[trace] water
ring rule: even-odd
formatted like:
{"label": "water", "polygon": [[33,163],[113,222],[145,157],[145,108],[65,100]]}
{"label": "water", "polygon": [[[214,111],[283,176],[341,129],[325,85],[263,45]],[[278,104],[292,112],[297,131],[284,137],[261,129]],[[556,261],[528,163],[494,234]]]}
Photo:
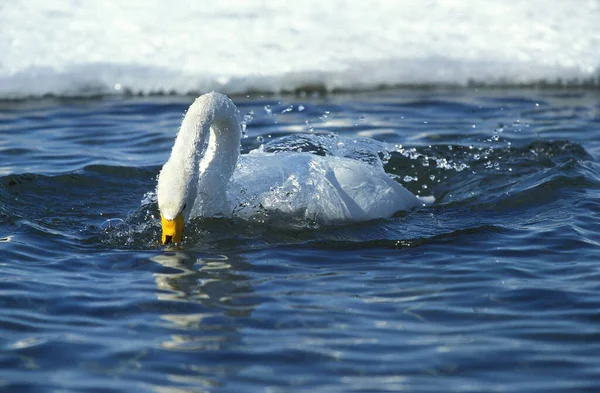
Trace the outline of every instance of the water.
{"label": "water", "polygon": [[232,97],[248,122],[242,146],[243,153],[295,133],[351,138],[368,137],[387,143],[386,171],[413,192],[437,198],[432,205],[388,219],[342,226],[281,230],[264,225],[224,219],[195,220],[186,231],[186,243],[180,250],[165,250],[157,244],[160,227],[153,195],[160,166],[167,158],[183,113],[193,98],[185,96],[116,97],[6,101],[0,103],[0,384],[1,392],[273,392],[484,391],[559,392],[600,390],[600,312],[599,223],[600,183],[597,160],[600,149],[600,95],[596,90],[446,89],[389,90],[358,94]]}

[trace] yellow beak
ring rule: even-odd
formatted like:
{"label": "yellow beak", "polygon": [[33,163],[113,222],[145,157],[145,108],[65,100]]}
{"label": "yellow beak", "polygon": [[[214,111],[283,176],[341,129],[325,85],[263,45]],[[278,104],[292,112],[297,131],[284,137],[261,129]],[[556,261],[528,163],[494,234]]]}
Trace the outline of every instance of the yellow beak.
{"label": "yellow beak", "polygon": [[184,226],[184,219],[182,213],[179,213],[174,220],[170,220],[166,219],[161,214],[162,234],[162,244],[164,245],[174,243],[178,243],[182,241],[182,237]]}

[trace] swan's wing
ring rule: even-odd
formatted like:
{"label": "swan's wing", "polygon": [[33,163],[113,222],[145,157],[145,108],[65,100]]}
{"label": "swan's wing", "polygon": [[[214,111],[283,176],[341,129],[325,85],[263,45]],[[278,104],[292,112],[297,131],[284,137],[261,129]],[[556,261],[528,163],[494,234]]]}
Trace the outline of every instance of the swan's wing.
{"label": "swan's wing", "polygon": [[325,157],[302,153],[284,154],[257,154],[241,156],[230,186],[229,195],[237,209],[234,214],[241,217],[246,218],[260,211],[272,211],[322,223],[349,221],[361,221],[392,216],[395,212],[423,205],[416,197],[388,176],[380,166],[370,165],[360,161],[340,157],[326,156]]}
{"label": "swan's wing", "polygon": [[335,179],[339,194],[344,198],[354,220],[365,220],[388,217],[401,210],[407,210],[423,205],[420,201],[411,193],[388,176],[381,166],[366,164],[360,161],[345,159],[340,159],[330,162]]}

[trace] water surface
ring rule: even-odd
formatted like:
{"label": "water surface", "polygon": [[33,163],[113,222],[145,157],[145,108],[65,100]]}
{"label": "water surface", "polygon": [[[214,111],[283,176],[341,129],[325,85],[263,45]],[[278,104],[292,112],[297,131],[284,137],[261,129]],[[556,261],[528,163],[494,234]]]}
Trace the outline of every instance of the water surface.
{"label": "water surface", "polygon": [[349,138],[368,137],[388,144],[382,153],[387,172],[412,192],[436,197],[435,204],[388,219],[340,226],[282,230],[258,223],[223,219],[193,220],[182,248],[168,251],[157,244],[160,226],[153,194],[159,169],[168,157],[182,114],[194,97],[172,96],[26,100],[0,103],[0,388],[4,392],[204,392],[282,392],[473,391],[570,392],[600,390],[600,303],[599,234],[600,181],[597,161],[600,145],[600,95],[595,90],[457,89],[407,89],[358,94],[232,97],[248,122],[242,146],[243,153],[295,133]]}

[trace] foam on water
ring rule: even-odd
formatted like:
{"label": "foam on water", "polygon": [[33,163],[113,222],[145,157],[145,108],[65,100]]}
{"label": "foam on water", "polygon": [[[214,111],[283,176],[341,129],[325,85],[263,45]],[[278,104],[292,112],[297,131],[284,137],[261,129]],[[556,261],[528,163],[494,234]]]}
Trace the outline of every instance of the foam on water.
{"label": "foam on water", "polygon": [[226,93],[273,92],[304,90],[360,90],[399,85],[476,83],[502,85],[542,83],[559,84],[566,83],[598,85],[600,72],[600,2],[592,0],[579,2],[534,0],[516,3],[493,0],[483,4],[476,0],[458,2],[430,1],[377,2],[361,1],[322,2],[317,0],[270,2],[257,1],[200,3],[149,1],[111,2],[39,1],[8,2],[0,7],[0,99],[46,95],[81,95],[137,93],[193,93],[215,89]]}

